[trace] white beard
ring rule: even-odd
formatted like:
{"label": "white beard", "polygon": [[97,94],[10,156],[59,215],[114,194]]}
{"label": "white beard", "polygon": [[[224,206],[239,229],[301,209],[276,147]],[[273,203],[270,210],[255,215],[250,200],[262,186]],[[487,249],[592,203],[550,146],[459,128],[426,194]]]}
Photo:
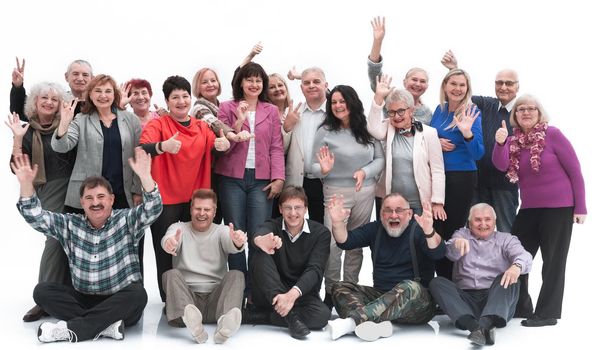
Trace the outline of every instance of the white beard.
{"label": "white beard", "polygon": [[383,226],[385,230],[390,237],[396,238],[400,237],[405,230],[408,226],[408,224],[399,226],[398,228],[390,228],[390,227],[387,222],[386,226],[383,222]]}

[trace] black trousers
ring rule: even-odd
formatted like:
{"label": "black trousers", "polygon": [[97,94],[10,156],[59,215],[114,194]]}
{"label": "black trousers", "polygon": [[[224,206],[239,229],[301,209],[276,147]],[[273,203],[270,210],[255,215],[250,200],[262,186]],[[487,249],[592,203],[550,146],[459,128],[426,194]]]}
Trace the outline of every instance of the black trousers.
{"label": "black trousers", "polygon": [[[466,225],[472,200],[475,194],[477,185],[477,171],[446,171],[445,200],[444,208],[447,215],[447,221],[434,220],[434,228],[444,240],[449,240],[454,232]],[[444,258],[436,262],[436,271],[437,275],[452,280],[452,262],[446,258]]]}
{"label": "black trousers", "polygon": [[[543,318],[561,318],[563,296],[564,292],[566,262],[570,244],[573,224],[574,207],[565,207],[563,208],[542,208],[520,209],[513,226],[512,231],[520,240],[524,248],[535,257],[540,247],[543,262],[542,271],[542,284],[534,313]],[[528,274],[520,276],[521,286],[521,291],[516,313],[522,316],[527,316],[533,313],[533,304],[528,291]]]}
{"label": "black trousers", "polygon": [[323,185],[320,179],[311,179],[304,177],[303,184],[303,188],[307,196],[308,200],[308,209],[309,219],[317,222],[323,224],[324,222],[324,204]]}
{"label": "black trousers", "polygon": [[155,222],[151,226],[152,240],[155,253],[155,257],[157,270],[157,278],[161,299],[164,303],[166,299],[162,281],[162,274],[172,268],[172,256],[164,251],[161,246],[161,241],[170,225],[179,221],[186,222],[191,220],[190,214],[189,203],[182,203],[177,204],[163,205],[163,210],[161,214]]}
{"label": "black trousers", "polygon": [[76,339],[80,341],[92,339],[114,322],[123,320],[126,327],[136,324],[140,319],[147,302],[147,294],[141,283],[137,282],[133,283],[112,295],[104,296],[83,294],[68,286],[53,282],[45,282],[37,285],[34,290],[34,301],[50,315],[58,319],[67,321],[67,327],[77,335]]}
{"label": "black trousers", "polygon": [[[252,255],[250,270],[253,278],[252,295],[253,302],[256,307],[261,309],[270,311],[270,322],[274,325],[282,327],[287,327],[285,320],[273,310],[272,300],[278,294],[282,294],[288,292],[293,286],[282,281],[280,274],[274,261],[273,257],[261,251],[258,250],[251,253]],[[318,290],[314,290],[303,295],[295,301],[294,305],[291,312],[296,312],[309,329],[321,329],[326,325],[331,316],[331,312],[327,306],[323,303],[319,296]]]}

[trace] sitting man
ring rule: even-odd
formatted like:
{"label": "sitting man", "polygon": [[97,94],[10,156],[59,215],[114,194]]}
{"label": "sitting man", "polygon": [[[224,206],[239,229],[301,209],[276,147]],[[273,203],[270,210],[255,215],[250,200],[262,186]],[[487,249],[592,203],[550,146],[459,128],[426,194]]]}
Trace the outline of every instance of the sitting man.
{"label": "sitting man", "polygon": [[281,193],[278,200],[281,217],[266,221],[256,232],[253,242],[258,249],[252,252],[251,268],[253,281],[252,300],[259,311],[251,310],[246,312],[245,323],[270,323],[277,326],[289,328],[290,335],[296,339],[305,339],[312,329],[321,329],[326,325],[331,313],[327,306],[321,300],[319,294],[325,267],[329,255],[330,231],[321,224],[311,220],[305,220],[308,204],[307,197],[302,187],[287,186]]}
{"label": "sitting man", "polygon": [[493,207],[485,203],[479,203],[470,208],[469,221],[469,228],[461,228],[454,233],[446,248],[446,256],[454,262],[453,275],[454,282],[442,277],[435,278],[430,284],[430,291],[442,310],[448,315],[457,328],[471,331],[467,339],[478,345],[494,345],[494,329],[504,327],[514,314],[519,295],[519,276],[530,271],[533,257],[523,247],[517,237],[507,233],[495,231],[496,215]]}
{"label": "sitting man", "polygon": [[428,322],[435,315],[436,307],[426,287],[434,276],[434,263],[445,256],[445,244],[433,228],[433,219],[430,203],[422,203],[423,211],[422,216],[413,215],[408,202],[403,196],[395,192],[385,196],[380,213],[381,221],[368,223],[348,232],[345,225],[350,211],[343,208],[343,197],[332,197],[328,206],[331,217],[333,234],[338,246],[343,250],[364,247],[370,247],[373,266],[373,277],[374,287],[363,286],[348,282],[339,282],[334,285],[332,291],[333,302],[340,318],[329,322],[329,330],[334,340],[353,331],[360,338],[367,341],[372,341],[392,335],[392,320],[399,323],[420,324]]}
{"label": "sitting man", "polygon": [[243,294],[245,287],[244,274],[237,270],[227,271],[228,255],[243,251],[247,237],[245,233],[239,230],[235,231],[232,224],[226,226],[212,223],[216,213],[217,196],[211,189],[197,189],[192,195],[190,211],[191,221],[175,223],[169,227],[161,242],[164,251],[173,255],[173,269],[166,271],[163,275],[163,287],[166,294],[166,313],[169,324],[175,327],[182,327],[186,325],[197,343],[204,343],[208,337],[202,323],[217,323],[214,339],[215,343],[223,343],[240,328],[241,320],[241,309]]}
{"label": "sitting man", "polygon": [[32,167],[27,156],[16,156],[11,166],[20,184],[20,198],[17,205],[21,214],[33,228],[59,241],[69,261],[72,279],[72,287],[53,282],[39,283],[35,288],[33,297],[36,303],[51,316],[61,320],[57,323],[45,322],[39,326],[38,337],[41,342],[67,341],[76,342],[105,336],[117,339],[124,339],[124,325],[131,326],[139,321],[147,301],[147,294],[142,284],[137,246],[147,227],[159,216],[162,210],[161,196],[151,175],[151,158],[140,148],[135,149],[135,159],[129,160],[132,170],[139,176],[144,191],[142,205],[129,209],[113,210],[114,196],[111,186],[107,180],[99,176],[88,177],[82,184],[80,190],[80,201],[85,214],[59,214],[43,210],[34,190],[33,183],[38,167]]}

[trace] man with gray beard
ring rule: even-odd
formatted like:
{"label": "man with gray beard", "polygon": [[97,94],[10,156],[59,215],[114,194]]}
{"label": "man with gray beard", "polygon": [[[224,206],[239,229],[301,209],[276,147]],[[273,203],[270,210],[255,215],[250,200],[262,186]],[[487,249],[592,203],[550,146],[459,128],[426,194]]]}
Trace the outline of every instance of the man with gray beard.
{"label": "man with gray beard", "polygon": [[417,324],[427,323],[435,314],[436,306],[426,287],[434,276],[434,262],[445,256],[445,245],[439,234],[434,231],[431,203],[422,203],[423,215],[413,214],[406,199],[398,193],[392,193],[385,197],[380,213],[380,222],[374,221],[348,232],[345,225],[350,211],[343,208],[343,198],[333,197],[328,205],[332,223],[332,233],[338,246],[343,250],[365,247],[370,247],[373,266],[373,287],[363,286],[348,282],[337,282],[332,289],[333,302],[340,318],[329,322],[329,330],[334,340],[353,331],[360,338],[367,341],[372,341],[392,335],[392,320],[398,323]]}

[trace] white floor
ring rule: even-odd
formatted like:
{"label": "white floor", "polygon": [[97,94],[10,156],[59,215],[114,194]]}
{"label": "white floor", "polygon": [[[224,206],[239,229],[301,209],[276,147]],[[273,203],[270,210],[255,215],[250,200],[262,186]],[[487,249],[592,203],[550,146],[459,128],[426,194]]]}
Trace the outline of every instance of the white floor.
{"label": "white floor", "polygon": [[[80,349],[92,349],[107,346],[112,349],[125,348],[163,349],[172,346],[176,348],[195,346],[187,330],[169,327],[161,312],[162,306],[158,296],[154,268],[154,257],[151,244],[146,245],[146,286],[149,296],[149,302],[145,310],[143,320],[137,325],[126,330],[126,339],[122,341],[103,339],[94,342],[90,341],[74,345],[39,344],[35,333],[40,322],[23,323],[20,318],[32,304],[31,293],[35,284],[39,258],[43,241],[42,236],[26,226],[15,210],[3,218],[10,228],[4,232],[4,242],[0,256],[5,288],[1,290],[0,327],[3,342],[19,349],[42,347],[74,346]],[[587,318],[591,310],[588,293],[584,292],[590,282],[578,279],[581,274],[589,275],[585,266],[589,260],[586,255],[592,239],[580,225],[574,231],[568,266],[567,288],[565,293],[563,317],[556,326],[535,329],[521,327],[516,318],[506,328],[497,330],[495,349],[556,349],[570,342],[572,348],[582,348],[589,328]],[[408,348],[412,346],[437,349],[460,349],[473,347],[466,338],[467,332],[456,330],[446,316],[437,316],[428,326],[394,326],[393,337],[366,344],[353,335],[332,342],[326,331],[314,331],[306,341],[297,341],[288,335],[287,330],[268,326],[257,326],[245,325],[224,345],[230,348],[243,348],[247,346],[281,347],[287,350],[307,346],[322,347],[327,350],[357,348],[374,346]],[[369,260],[369,251],[365,251],[366,258],[361,278],[361,283],[370,284],[371,274]],[[538,288],[541,263],[537,258],[531,283]],[[215,325],[205,326],[212,338]],[[214,346],[213,339],[200,347]]]}

